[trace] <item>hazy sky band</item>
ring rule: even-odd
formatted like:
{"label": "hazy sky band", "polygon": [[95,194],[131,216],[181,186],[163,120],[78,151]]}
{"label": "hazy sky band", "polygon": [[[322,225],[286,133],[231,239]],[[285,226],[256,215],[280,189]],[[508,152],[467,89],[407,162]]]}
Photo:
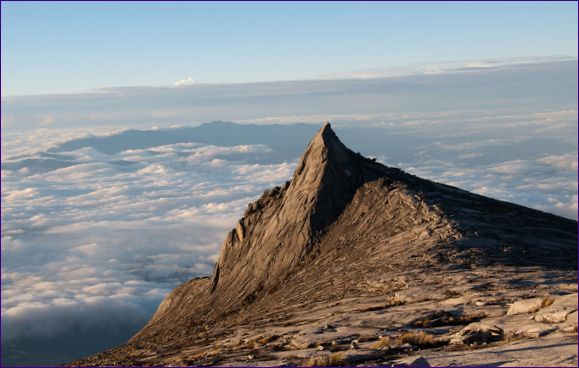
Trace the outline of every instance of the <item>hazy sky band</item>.
{"label": "hazy sky band", "polygon": [[504,3],[401,2],[391,3],[369,2],[359,3],[289,2],[267,3],[149,2],[145,3],[123,2],[69,2],[47,3],[2,2],[2,95],[43,94],[83,91],[112,86],[172,85],[176,82],[219,83],[305,79],[359,69],[393,67],[427,61],[555,55],[577,57],[577,6],[576,2]]}

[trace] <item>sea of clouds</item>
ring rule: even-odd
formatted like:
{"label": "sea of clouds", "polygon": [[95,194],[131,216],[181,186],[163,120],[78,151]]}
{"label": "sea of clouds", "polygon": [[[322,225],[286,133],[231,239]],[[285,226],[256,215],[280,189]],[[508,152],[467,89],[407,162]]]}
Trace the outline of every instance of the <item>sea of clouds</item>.
{"label": "sea of clouds", "polygon": [[[22,153],[26,158],[6,162],[18,164],[12,169],[2,170],[2,335],[9,354],[18,352],[22,347],[15,345],[12,352],[9,344],[20,340],[64,337],[71,334],[85,340],[87,349],[94,350],[93,336],[101,334],[118,335],[113,344],[127,338],[145,323],[162,298],[179,283],[192,277],[209,274],[218,255],[223,235],[260,191],[286,180],[290,175],[294,163],[254,164],[243,157],[271,151],[267,145],[238,145],[226,147],[195,143],[178,143],[152,147],[148,149],[128,149],[116,154],[106,154],[89,147],[52,156],[50,162],[62,163],[52,170],[37,152]],[[39,134],[36,147],[50,138]],[[20,355],[30,354],[25,349]]]}
{"label": "sea of clouds", "polygon": [[[353,150],[414,174],[486,195],[575,219],[577,215],[577,64],[557,61],[443,74],[356,80],[287,82],[246,85],[113,90],[92,95],[43,96],[2,99],[2,354],[5,363],[36,364],[60,363],[119,344],[136,332],[151,316],[161,299],[176,285],[193,277],[210,275],[223,238],[248,205],[266,189],[289,180],[301,152],[322,121],[330,118],[339,137]],[[198,124],[235,116],[236,123]],[[161,111],[163,95],[168,113],[161,118],[147,109]]]}

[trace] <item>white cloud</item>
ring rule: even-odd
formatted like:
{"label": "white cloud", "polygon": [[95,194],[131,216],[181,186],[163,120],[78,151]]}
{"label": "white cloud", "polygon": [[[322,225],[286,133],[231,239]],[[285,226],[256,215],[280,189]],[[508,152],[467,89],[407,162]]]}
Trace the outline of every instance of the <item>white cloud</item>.
{"label": "white cloud", "polygon": [[[242,213],[247,203],[255,199],[264,189],[288,179],[294,163],[260,164],[251,163],[252,155],[269,153],[272,149],[265,145],[218,146],[195,143],[180,143],[144,149],[126,150],[110,156],[89,147],[63,153],[75,166],[39,172],[7,171],[2,176],[3,229],[2,250],[2,301],[3,337],[16,343],[23,339],[42,339],[60,336],[73,326],[98,334],[116,333],[117,338],[127,338],[119,326],[128,324],[133,332],[145,322],[163,296],[179,283],[192,277],[209,274],[218,255],[223,236]],[[25,157],[42,157],[44,151],[37,149],[49,146],[46,135],[33,133],[30,137],[22,137],[30,146],[20,151]],[[110,332],[102,331],[98,321],[110,317]],[[53,145],[61,141],[58,134],[49,135]],[[107,347],[101,343],[95,349]],[[115,164],[121,161],[133,164]]]}
{"label": "white cloud", "polygon": [[438,74],[458,72],[475,71],[479,71],[482,69],[494,69],[540,63],[544,63],[573,60],[573,57],[532,57],[528,58],[511,58],[447,61],[419,63],[413,65],[382,68],[378,68],[336,73],[319,76],[320,79],[339,79],[343,78],[350,79],[368,79],[426,74]]}
{"label": "white cloud", "polygon": [[174,83],[174,86],[187,86],[192,85],[196,82],[194,80],[191,76],[187,77],[187,78],[179,80]]}
{"label": "white cloud", "polygon": [[86,244],[75,247],[70,250],[74,251],[79,252],[85,255],[92,257],[96,256],[99,252],[99,248],[98,244],[94,243],[89,243],[91,244]]}
{"label": "white cloud", "polygon": [[147,174],[151,174],[162,175],[167,174],[167,168],[164,166],[160,164],[153,164],[148,166],[147,166],[136,173],[139,175]]}
{"label": "white cloud", "polygon": [[[251,121],[268,118],[324,116],[407,114],[446,112],[472,112],[475,117],[478,110],[490,109],[495,112],[505,109],[538,111],[545,107],[576,108],[576,86],[577,64],[576,59],[553,58],[531,60],[504,60],[462,61],[423,66],[397,69],[392,73],[379,70],[363,71],[364,75],[349,75],[354,79],[343,79],[345,75],[334,75],[332,79],[222,85],[195,84],[195,88],[178,88],[187,85],[193,79],[187,78],[177,82],[180,86],[154,87],[130,87],[110,88],[88,93],[53,96],[35,96],[2,98],[3,123],[6,116],[10,129],[31,130],[40,127],[39,116],[50,116],[56,120],[49,127],[72,128],[92,126],[115,126],[155,125],[170,126],[174,124],[197,123],[218,120]],[[391,78],[373,78],[386,76]]]}
{"label": "white cloud", "polygon": [[538,160],[539,163],[552,166],[559,169],[569,170],[574,171],[578,171],[578,159],[577,152],[563,155],[552,155],[544,157]]}
{"label": "white cloud", "polygon": [[29,199],[33,197],[38,195],[39,193],[38,189],[34,188],[24,188],[26,189],[16,190],[10,191],[10,194],[7,195],[3,198],[6,203],[11,203],[15,201]]}

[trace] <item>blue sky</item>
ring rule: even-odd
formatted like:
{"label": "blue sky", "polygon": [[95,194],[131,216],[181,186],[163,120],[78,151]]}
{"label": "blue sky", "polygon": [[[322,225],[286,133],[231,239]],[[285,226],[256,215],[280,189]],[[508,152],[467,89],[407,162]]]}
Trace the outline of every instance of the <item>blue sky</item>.
{"label": "blue sky", "polygon": [[230,83],[314,78],[323,75],[370,68],[382,68],[437,61],[554,55],[577,57],[577,3],[356,3],[119,3],[113,2],[65,3],[2,2],[2,95],[52,94],[84,91],[113,86],[168,85],[189,77],[200,83]]}

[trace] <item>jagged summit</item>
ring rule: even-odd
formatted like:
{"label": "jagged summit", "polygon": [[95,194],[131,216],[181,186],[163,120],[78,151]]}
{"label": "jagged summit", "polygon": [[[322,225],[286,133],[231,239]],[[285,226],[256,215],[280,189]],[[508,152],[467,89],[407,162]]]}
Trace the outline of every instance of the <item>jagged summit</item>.
{"label": "jagged summit", "polygon": [[316,166],[322,164],[322,162],[326,160],[330,162],[330,164],[355,165],[356,161],[355,153],[346,147],[339,139],[331,127],[330,123],[326,122],[314,136],[304,154],[296,170],[295,175],[300,175],[303,167],[309,164]]}
{"label": "jagged summit", "polygon": [[327,122],[314,136],[298,163],[291,182],[267,192],[256,202],[249,205],[245,215],[226,239],[222,247],[222,253],[212,278],[212,292],[219,301],[230,307],[239,306],[239,301],[251,301],[262,291],[277,287],[286,277],[293,267],[306,257],[312,245],[329,225],[336,220],[359,187],[364,181],[364,165],[371,164],[366,159],[348,149],[338,138]]}
{"label": "jagged summit", "polygon": [[365,311],[385,310],[387,303],[411,303],[422,298],[442,300],[450,295],[468,295],[472,298],[492,298],[528,288],[528,283],[516,284],[523,270],[533,270],[536,281],[553,284],[553,277],[577,274],[577,222],[520,206],[496,200],[416,177],[366,158],[345,147],[327,122],[315,135],[300,158],[291,181],[267,191],[256,201],[248,205],[244,215],[225,237],[218,262],[211,277],[190,280],[174,289],[164,300],[151,320],[125,345],[83,361],[82,365],[110,364],[133,365],[151,364],[196,365],[214,362],[242,365],[250,352],[242,342],[250,336],[265,342],[264,333],[286,342],[266,348],[270,365],[282,364],[272,357],[276,352],[309,347],[295,342],[295,336],[324,334],[302,326],[326,324],[340,318],[359,327],[349,332],[359,334],[366,328],[392,328],[397,331],[415,318],[416,311],[409,309],[407,318],[401,309],[385,320],[363,320],[369,316]]}
{"label": "jagged summit", "polygon": [[[238,221],[235,229],[230,232],[222,246],[222,252],[212,277],[211,288],[212,298],[226,309],[235,309],[280,286],[311,253],[315,244],[319,242],[327,228],[337,220],[362,185],[381,177],[391,182],[402,177],[399,170],[387,168],[352,151],[343,144],[327,122],[317,132],[300,158],[291,181],[264,193],[259,200],[249,205],[244,217]],[[407,182],[413,182],[413,177],[407,175]]]}
{"label": "jagged summit", "polygon": [[331,127],[330,123],[326,122],[315,135],[302,155],[299,161],[293,176],[293,181],[296,185],[300,185],[304,183],[315,183],[320,173],[326,173],[328,166],[334,168],[333,170],[340,169],[344,175],[351,176],[353,170],[358,170],[358,162],[361,157],[350,150],[341,142]]}

